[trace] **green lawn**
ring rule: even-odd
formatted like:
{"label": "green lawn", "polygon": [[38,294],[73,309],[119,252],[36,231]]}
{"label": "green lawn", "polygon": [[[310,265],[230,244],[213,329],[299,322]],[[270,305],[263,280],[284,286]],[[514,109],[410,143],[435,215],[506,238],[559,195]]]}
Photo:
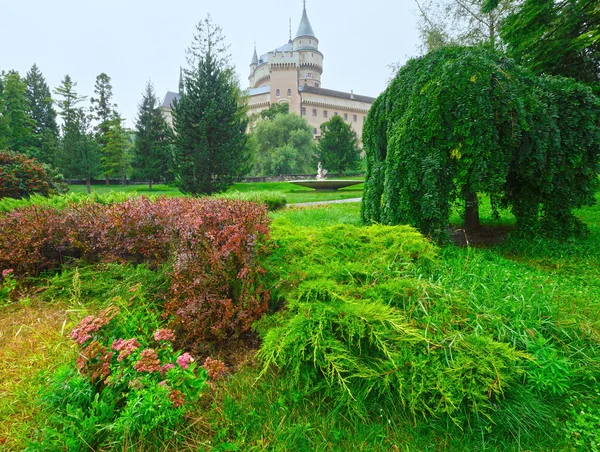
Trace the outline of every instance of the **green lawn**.
{"label": "green lawn", "polygon": [[[289,204],[293,203],[312,202],[353,198],[361,198],[364,186],[361,184],[339,190],[336,192],[318,192],[312,189],[302,187],[286,182],[271,182],[267,183],[235,183],[226,193],[275,192],[282,195]],[[125,185],[127,186],[113,185],[109,186],[103,185],[94,185],[91,192],[104,193],[115,192],[136,193],[146,195],[155,195],[180,196],[181,192],[175,187],[164,185],[154,185],[152,191],[148,190],[148,185]],[[69,185],[70,191],[78,193],[86,193],[86,187],[83,185]],[[347,179],[360,180],[362,179],[353,177]]]}

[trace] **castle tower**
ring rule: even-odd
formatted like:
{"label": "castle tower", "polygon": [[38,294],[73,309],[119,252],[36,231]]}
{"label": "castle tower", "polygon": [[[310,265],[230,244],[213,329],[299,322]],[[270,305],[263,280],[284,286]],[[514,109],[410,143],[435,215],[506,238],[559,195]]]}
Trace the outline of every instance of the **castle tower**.
{"label": "castle tower", "polygon": [[184,94],[184,80],[182,67],[180,65],[180,70],[179,89],[179,94],[180,96]]}
{"label": "castle tower", "polygon": [[255,83],[254,77],[255,71],[258,65],[259,60],[258,59],[256,47],[256,42],[254,45],[254,51],[250,66],[250,70],[249,83],[250,87],[253,87]]}
{"label": "castle tower", "polygon": [[306,85],[316,87],[321,87],[321,78],[323,70],[323,55],[318,49],[319,42],[315,35],[307,15],[306,6],[306,0],[304,0],[303,12],[296,36],[293,41],[293,50],[299,54],[299,85]]}

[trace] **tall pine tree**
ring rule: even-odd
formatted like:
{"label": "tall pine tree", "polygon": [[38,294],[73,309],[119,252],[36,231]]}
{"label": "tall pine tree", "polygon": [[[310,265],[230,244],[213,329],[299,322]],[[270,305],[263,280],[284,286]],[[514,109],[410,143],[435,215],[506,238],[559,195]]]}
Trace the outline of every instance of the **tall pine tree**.
{"label": "tall pine tree", "polygon": [[3,125],[4,131],[0,139],[0,148],[5,148],[32,157],[36,157],[35,152],[35,129],[36,125],[30,114],[30,108],[27,96],[27,85],[17,72],[13,71],[9,71],[3,78],[2,98],[1,102],[2,108],[0,114],[3,118]]}
{"label": "tall pine tree", "polygon": [[95,96],[90,99],[91,107],[93,118],[96,122],[94,129],[99,146],[103,156],[102,163],[107,185],[109,184],[109,177],[114,166],[118,166],[118,161],[111,161],[106,149],[107,141],[107,135],[111,126],[115,124],[116,112],[117,105],[112,103],[112,90],[111,79],[106,73],[101,73],[96,79],[94,92]]}
{"label": "tall pine tree", "polygon": [[67,178],[82,178],[86,180],[87,192],[91,193],[90,181],[100,170],[100,154],[98,145],[92,134],[90,119],[85,113],[84,109],[77,106],[86,97],[80,97],[75,90],[76,84],[67,74],[62,81],[60,86],[55,89],[55,94],[60,97],[57,102],[63,122],[63,131],[60,150],[57,161],[59,168]]}
{"label": "tall pine tree", "polygon": [[322,162],[324,167],[337,171],[338,176],[342,176],[342,172],[357,168],[360,158],[360,151],[357,144],[358,140],[356,134],[349,124],[347,123],[339,115],[324,123],[320,127],[322,135],[319,141],[319,157]]}
{"label": "tall pine tree", "polygon": [[45,163],[51,164],[55,164],[56,155],[58,146],[59,131],[56,119],[57,114],[53,107],[53,102],[51,96],[50,90],[42,74],[35,63],[28,72],[25,80],[27,85],[27,94],[30,110],[30,115],[35,123],[35,148],[36,158]]}
{"label": "tall pine tree", "polygon": [[106,140],[104,150],[102,157],[103,169],[108,175],[118,176],[124,186],[127,175],[130,174],[132,158],[132,144],[129,137],[129,133],[122,126],[123,119],[116,115],[109,123],[108,130],[105,135]]}
{"label": "tall pine tree", "polygon": [[175,168],[178,185],[182,192],[197,195],[224,191],[238,179],[248,172],[251,166],[245,144],[247,139],[246,132],[247,125],[246,110],[241,98],[241,93],[233,70],[228,61],[227,51],[220,27],[214,25],[208,15],[205,20],[199,23],[192,45],[188,52],[191,69],[186,72],[184,93],[173,109],[174,126]]}
{"label": "tall pine tree", "polygon": [[134,167],[135,176],[141,179],[148,181],[149,187],[151,191],[153,183],[164,179],[169,170],[169,156],[168,127],[161,112],[152,84],[148,82],[141,102],[138,107],[138,117],[136,123],[136,127]]}

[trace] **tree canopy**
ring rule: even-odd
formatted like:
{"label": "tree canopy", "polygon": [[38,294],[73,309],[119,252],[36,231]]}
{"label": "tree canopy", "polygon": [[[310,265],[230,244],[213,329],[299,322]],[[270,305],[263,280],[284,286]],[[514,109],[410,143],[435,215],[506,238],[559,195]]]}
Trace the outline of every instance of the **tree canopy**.
{"label": "tree canopy", "polygon": [[312,129],[305,119],[295,114],[281,113],[276,113],[272,118],[259,121],[256,125],[250,137],[251,142],[255,143],[254,159],[255,163],[253,173],[258,175],[275,176],[287,174],[302,174],[314,171],[315,161],[315,148]]}
{"label": "tree canopy", "polygon": [[538,77],[507,59],[481,48],[447,47],[408,62],[373,105],[364,126],[363,143],[367,158],[367,173],[361,211],[362,221],[388,224],[409,223],[433,237],[442,237],[447,226],[451,207],[457,201],[464,204],[466,225],[477,227],[477,194],[489,194],[495,212],[499,206],[510,207],[522,231],[540,230],[563,236],[578,230],[581,225],[572,213],[574,208],[595,203],[594,195],[598,182],[598,162],[600,155],[600,102],[587,87],[569,79],[558,77]]}
{"label": "tree canopy", "polygon": [[319,159],[329,171],[336,171],[340,177],[344,171],[355,169],[360,161],[360,151],[356,134],[352,129],[350,125],[343,120],[338,114],[327,122],[323,123],[320,127],[322,134],[318,144],[319,154]]}

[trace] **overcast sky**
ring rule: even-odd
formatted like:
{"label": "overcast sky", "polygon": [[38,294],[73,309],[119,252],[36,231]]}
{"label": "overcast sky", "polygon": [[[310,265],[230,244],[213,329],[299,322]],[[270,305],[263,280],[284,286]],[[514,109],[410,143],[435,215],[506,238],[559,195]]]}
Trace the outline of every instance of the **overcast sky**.
{"label": "overcast sky", "polygon": [[[37,64],[53,90],[67,73],[76,81],[79,95],[92,96],[96,76],[105,71],[112,79],[114,99],[128,126],[133,125],[145,83],[151,80],[160,99],[168,90],[177,91],[180,65],[186,65],[185,50],[191,43],[196,24],[210,12],[214,22],[222,27],[242,88],[248,87],[249,68],[255,39],[259,55],[285,44],[289,36],[289,17],[292,21],[292,33],[294,37],[302,15],[302,0],[264,0],[260,1],[202,0],[118,0],[0,0],[0,70],[16,70],[24,76],[33,63]],[[385,87],[390,74],[389,64],[403,62],[418,54],[417,9],[414,0],[307,0],[307,13],[325,59],[321,87],[376,97]]]}

